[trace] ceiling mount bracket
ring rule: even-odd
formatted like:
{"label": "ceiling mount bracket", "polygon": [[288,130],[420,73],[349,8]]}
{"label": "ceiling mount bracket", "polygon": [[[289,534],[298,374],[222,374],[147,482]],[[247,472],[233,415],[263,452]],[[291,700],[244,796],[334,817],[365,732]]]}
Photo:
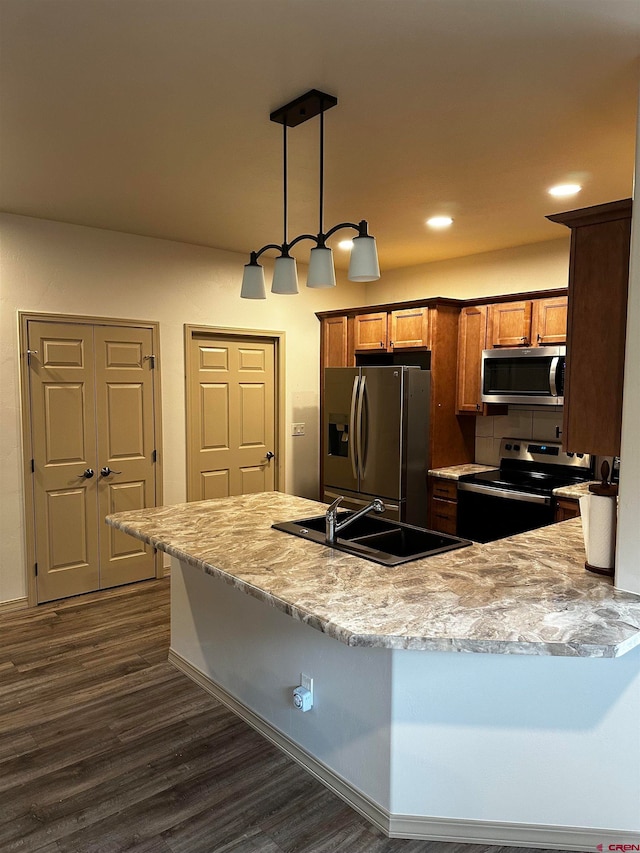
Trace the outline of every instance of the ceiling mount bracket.
{"label": "ceiling mount bracket", "polygon": [[337,105],[338,101],[336,97],[315,89],[312,89],[287,104],[276,109],[270,115],[270,120],[291,127],[295,127]]}

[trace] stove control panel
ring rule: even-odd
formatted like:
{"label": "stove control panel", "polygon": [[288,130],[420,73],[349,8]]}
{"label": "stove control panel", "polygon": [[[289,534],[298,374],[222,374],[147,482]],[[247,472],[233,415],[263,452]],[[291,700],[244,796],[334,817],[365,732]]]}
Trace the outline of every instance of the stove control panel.
{"label": "stove control panel", "polygon": [[563,451],[560,442],[543,441],[532,439],[510,438],[502,438],[500,452],[500,460],[506,459],[565,466],[569,466],[581,469],[589,469],[591,465],[591,458],[589,454],[569,452]]}

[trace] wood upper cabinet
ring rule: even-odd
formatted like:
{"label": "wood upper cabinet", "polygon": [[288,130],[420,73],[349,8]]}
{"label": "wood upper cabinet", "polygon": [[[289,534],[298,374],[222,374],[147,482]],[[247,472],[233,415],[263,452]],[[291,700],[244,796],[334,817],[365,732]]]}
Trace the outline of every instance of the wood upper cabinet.
{"label": "wood upper cabinet", "polygon": [[571,229],[568,310],[567,361],[566,368],[563,443],[565,450],[609,456],[619,455],[622,414],[622,399],[625,347],[632,202],[627,199],[546,217],[552,221],[562,223]]}
{"label": "wood upper cabinet", "polygon": [[354,347],[355,351],[369,351],[373,350],[382,351],[386,351],[388,347],[388,313],[385,311],[374,313],[356,315],[354,319]]}
{"label": "wood upper cabinet", "polygon": [[489,348],[506,347],[533,347],[564,343],[566,339],[567,315],[567,298],[563,296],[493,304],[489,306],[487,345]]}
{"label": "wood upper cabinet", "polygon": [[479,414],[483,412],[483,405],[481,399],[481,365],[482,351],[486,346],[488,306],[482,305],[463,308],[460,312],[458,338],[457,381],[456,411],[460,414],[464,413]]}
{"label": "wood upper cabinet", "polygon": [[324,318],[322,322],[322,367],[341,367],[350,366],[348,358],[348,320],[347,315]]}
{"label": "wood upper cabinet", "polygon": [[429,319],[430,315],[428,307],[411,307],[387,312],[381,312],[355,315],[354,320],[354,348],[355,352],[372,351],[392,352],[400,349],[417,348],[429,349],[430,343],[430,328]]}
{"label": "wood upper cabinet", "polygon": [[405,348],[430,348],[429,311],[428,307],[417,307],[391,311],[389,316],[390,332],[389,349],[394,350]]}
{"label": "wood upper cabinet", "polygon": [[564,296],[534,300],[533,305],[531,340],[532,346],[542,346],[562,344],[566,342],[567,330],[568,297]]}
{"label": "wood upper cabinet", "polygon": [[493,304],[489,306],[488,331],[488,347],[507,347],[530,346],[531,323],[533,304],[531,300]]}

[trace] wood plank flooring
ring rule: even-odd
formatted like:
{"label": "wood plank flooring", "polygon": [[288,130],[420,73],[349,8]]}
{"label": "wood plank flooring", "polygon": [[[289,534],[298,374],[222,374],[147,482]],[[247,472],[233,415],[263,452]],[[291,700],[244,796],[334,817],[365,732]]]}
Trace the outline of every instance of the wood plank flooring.
{"label": "wood plank flooring", "polygon": [[238,718],[167,663],[169,636],[169,581],[161,579],[70,599],[0,616],[0,852],[32,853],[298,853],[515,853],[516,848],[388,839]]}

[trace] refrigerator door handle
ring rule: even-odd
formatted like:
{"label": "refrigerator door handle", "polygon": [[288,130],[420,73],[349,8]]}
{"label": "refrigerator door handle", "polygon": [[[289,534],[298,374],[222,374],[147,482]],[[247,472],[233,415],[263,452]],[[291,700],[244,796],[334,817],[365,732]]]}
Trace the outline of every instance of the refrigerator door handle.
{"label": "refrigerator door handle", "polygon": [[357,456],[359,476],[362,480],[365,475],[365,438],[363,432],[363,408],[366,390],[366,377],[362,376],[357,408],[357,426],[356,430],[357,444]]}
{"label": "refrigerator door handle", "polygon": [[351,462],[353,475],[354,479],[358,479],[357,455],[356,438],[357,434],[356,425],[356,407],[360,382],[360,378],[357,374],[354,379],[352,391],[351,402],[349,425],[349,457]]}

